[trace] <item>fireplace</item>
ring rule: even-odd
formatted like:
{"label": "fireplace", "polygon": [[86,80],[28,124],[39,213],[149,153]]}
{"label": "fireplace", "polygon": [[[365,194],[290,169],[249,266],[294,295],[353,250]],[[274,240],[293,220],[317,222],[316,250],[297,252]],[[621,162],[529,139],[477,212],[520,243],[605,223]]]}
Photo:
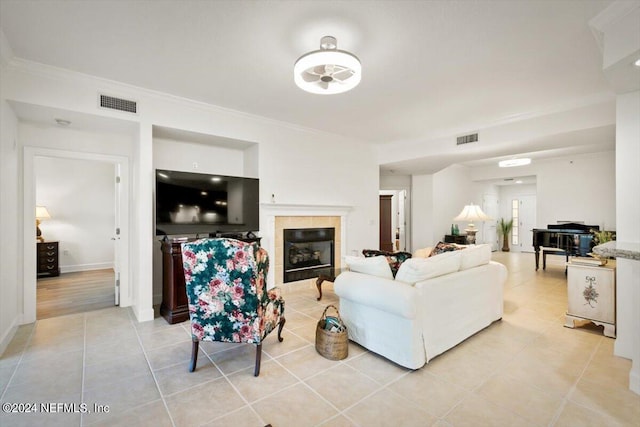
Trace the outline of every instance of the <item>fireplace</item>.
{"label": "fireplace", "polygon": [[296,229],[283,229],[283,283],[313,278],[318,276],[318,270],[328,268],[333,268],[335,265],[334,261],[335,257],[335,228],[300,228]]}

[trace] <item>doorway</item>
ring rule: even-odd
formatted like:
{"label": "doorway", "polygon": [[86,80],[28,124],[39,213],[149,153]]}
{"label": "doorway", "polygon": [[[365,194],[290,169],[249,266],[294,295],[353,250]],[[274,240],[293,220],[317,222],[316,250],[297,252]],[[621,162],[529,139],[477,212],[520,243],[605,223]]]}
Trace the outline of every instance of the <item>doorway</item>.
{"label": "doorway", "polygon": [[[40,310],[38,296],[44,295],[39,288],[55,294],[55,287],[61,296],[67,296],[61,289],[71,293],[75,287],[82,302],[61,307],[57,313],[85,311],[109,306],[130,304],[128,230],[129,205],[128,200],[128,159],[124,157],[29,147],[25,147],[24,164],[24,224],[35,223],[35,203],[49,203],[52,207],[48,225],[44,220],[41,225],[43,237],[48,240],[56,239],[59,243],[59,255],[62,272],[60,276],[37,280],[37,266],[35,228],[24,226],[24,316],[27,323],[35,321]],[[71,169],[73,181],[61,177],[69,174],[61,172],[62,168]],[[101,170],[99,175],[86,176],[87,168]],[[60,176],[58,180],[47,175],[57,170]],[[67,278],[70,285],[65,288],[59,286]],[[105,260],[105,252],[111,252],[108,261],[95,261],[99,259]],[[82,281],[88,286],[72,286]],[[50,305],[50,299],[42,297],[43,301]],[[48,317],[51,313],[46,310],[41,314]],[[91,288],[96,292],[91,295]]]}
{"label": "doorway", "polygon": [[380,250],[391,251],[407,251],[408,245],[407,218],[407,212],[408,194],[407,190],[379,190],[379,204],[380,208],[379,217],[380,230],[379,239],[379,246]]}

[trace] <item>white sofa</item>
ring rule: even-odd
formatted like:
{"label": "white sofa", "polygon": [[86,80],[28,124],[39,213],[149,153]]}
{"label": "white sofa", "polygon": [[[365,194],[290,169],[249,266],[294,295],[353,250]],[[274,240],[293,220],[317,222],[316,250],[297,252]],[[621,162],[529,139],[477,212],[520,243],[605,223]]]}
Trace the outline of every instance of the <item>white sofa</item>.
{"label": "white sofa", "polygon": [[348,329],[349,338],[368,349],[410,369],[418,369],[435,357],[458,344],[503,316],[503,287],[508,273],[504,265],[491,261],[491,251],[488,245],[475,245],[453,252],[448,252],[427,258],[411,258],[402,264],[395,279],[384,271],[379,275],[379,265],[372,275],[352,270],[365,271],[353,266],[358,263],[351,260],[350,271],[343,272],[335,280],[334,289],[340,300],[340,314]]}

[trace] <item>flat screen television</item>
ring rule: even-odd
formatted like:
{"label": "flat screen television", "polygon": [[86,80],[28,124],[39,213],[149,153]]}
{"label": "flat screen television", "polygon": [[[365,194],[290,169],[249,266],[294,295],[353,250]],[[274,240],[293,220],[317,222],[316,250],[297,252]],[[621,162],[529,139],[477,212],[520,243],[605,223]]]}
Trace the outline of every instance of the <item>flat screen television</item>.
{"label": "flat screen television", "polygon": [[235,233],[255,232],[259,230],[259,179],[175,171],[156,169],[155,213],[156,225],[156,235]]}

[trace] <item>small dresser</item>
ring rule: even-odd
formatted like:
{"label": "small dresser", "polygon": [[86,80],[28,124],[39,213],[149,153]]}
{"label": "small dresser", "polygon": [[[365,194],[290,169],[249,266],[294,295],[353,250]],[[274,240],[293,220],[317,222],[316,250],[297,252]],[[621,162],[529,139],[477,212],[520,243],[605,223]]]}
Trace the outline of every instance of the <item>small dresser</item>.
{"label": "small dresser", "polygon": [[59,263],[59,246],[58,242],[37,242],[37,277],[52,276],[57,276],[60,274]]}

